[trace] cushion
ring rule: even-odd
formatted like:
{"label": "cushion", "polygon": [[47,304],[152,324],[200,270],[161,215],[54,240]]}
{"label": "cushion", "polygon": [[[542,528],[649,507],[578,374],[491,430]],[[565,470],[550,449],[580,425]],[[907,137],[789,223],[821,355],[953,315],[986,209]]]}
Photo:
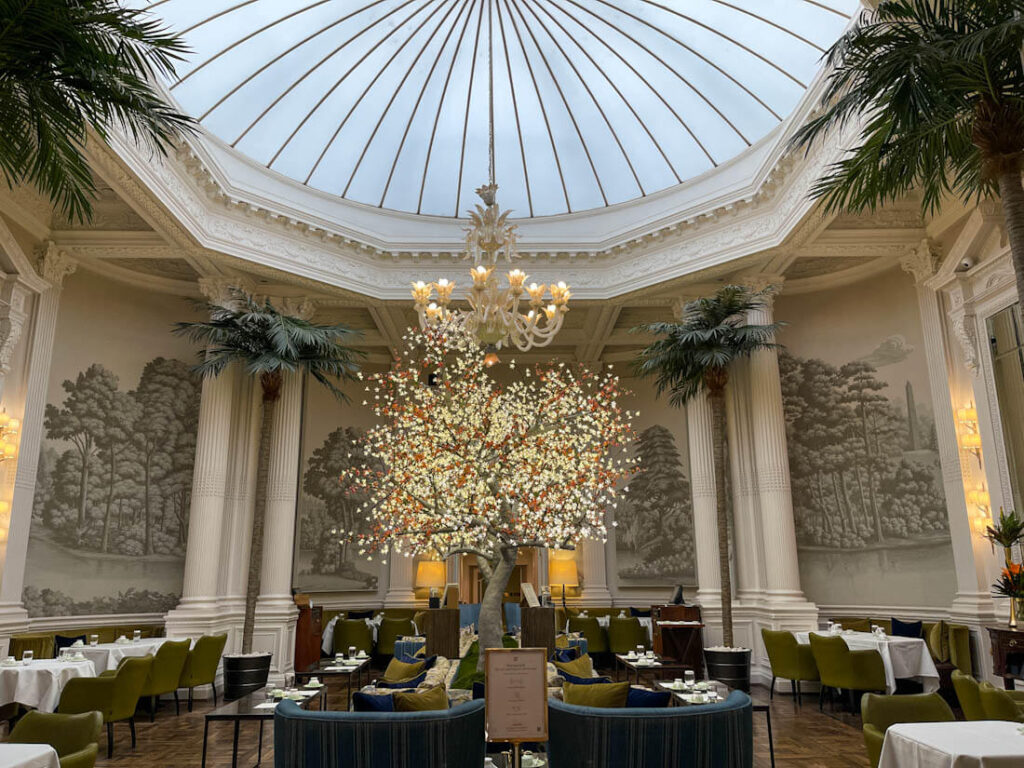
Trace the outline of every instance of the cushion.
{"label": "cushion", "polygon": [[418,675],[426,670],[425,661],[414,661],[410,663],[403,662],[396,658],[392,658],[387,667],[382,677],[384,681],[392,682],[409,679]]}
{"label": "cushion", "polygon": [[424,655],[419,655],[415,657],[401,654],[394,657],[393,661],[396,660],[402,663],[411,665],[422,664],[424,671],[429,670],[435,665],[438,657],[436,654],[428,657]]}
{"label": "cushion", "polygon": [[933,657],[936,662],[948,662],[950,657],[950,652],[948,636],[948,628],[945,622],[941,620],[930,626],[925,634],[925,640]]}
{"label": "cushion", "polygon": [[630,687],[627,697],[626,704],[626,708],[662,708],[669,707],[671,702],[671,692],[667,691],[654,691],[636,687]]}
{"label": "cushion", "polygon": [[377,680],[376,687],[381,688],[404,689],[415,688],[424,683],[427,673],[423,672],[417,676],[403,680],[395,681]]}
{"label": "cushion", "polygon": [[360,619],[372,619],[374,614],[374,610],[357,610],[351,611],[351,610],[347,612],[347,618],[351,620]]}
{"label": "cushion", "polygon": [[891,620],[891,633],[893,636],[913,638],[921,638],[923,633],[923,622],[919,621],[913,622],[904,622],[894,617]]}
{"label": "cushion", "polygon": [[402,712],[448,710],[449,706],[447,694],[443,687],[435,687],[422,692],[397,692],[393,694],[395,711]]}
{"label": "cushion", "polygon": [[472,699],[476,700],[485,698],[485,682],[477,681],[472,683]]}
{"label": "cushion", "polygon": [[579,685],[586,685],[607,683],[614,682],[610,677],[578,677],[565,672],[559,672],[560,675],[564,681]]}
{"label": "cushion", "polygon": [[584,654],[572,661],[566,662],[560,662],[556,660],[554,663],[560,673],[568,673],[577,677],[592,677],[593,673],[593,664],[589,654]]}
{"label": "cushion", "polygon": [[870,619],[851,619],[847,618],[839,621],[844,631],[845,630],[850,630],[858,632],[871,632],[871,623]]}
{"label": "cushion", "polygon": [[629,682],[597,684],[593,685],[578,685],[566,682],[563,687],[563,699],[567,704],[604,708],[621,708],[625,707],[630,686]]}
{"label": "cushion", "polygon": [[357,712],[391,712],[395,711],[393,694],[371,694],[359,692],[353,693],[353,709]]}
{"label": "cushion", "polygon": [[578,647],[568,647],[564,648],[555,648],[554,652],[550,660],[552,661],[565,663],[573,661],[578,658],[580,654]]}
{"label": "cushion", "polygon": [[652,614],[650,609],[643,610],[631,607],[629,608],[630,616],[639,618],[644,617],[650,618]]}

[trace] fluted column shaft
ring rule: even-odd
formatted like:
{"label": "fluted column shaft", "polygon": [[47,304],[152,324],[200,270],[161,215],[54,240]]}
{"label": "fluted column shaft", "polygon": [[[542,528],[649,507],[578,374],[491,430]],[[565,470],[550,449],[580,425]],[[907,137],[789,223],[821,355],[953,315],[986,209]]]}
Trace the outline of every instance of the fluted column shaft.
{"label": "fluted column shaft", "polygon": [[706,395],[702,393],[690,400],[686,409],[692,492],[697,569],[698,597],[702,605],[713,602],[721,591],[721,582],[719,572],[719,558],[712,422],[712,411]]}
{"label": "fluted column shaft", "polygon": [[755,593],[763,587],[763,554],[761,550],[762,537],[759,504],[759,492],[753,447],[749,394],[749,361],[741,360],[731,366],[726,400],[731,489],[732,494],[735,548],[736,593],[741,599],[755,599]]}
{"label": "fluted column shaft", "polygon": [[402,554],[398,554],[392,551],[388,557],[389,580],[384,602],[386,607],[407,607],[415,605],[413,557]]}
{"label": "fluted column shaft", "polygon": [[[803,599],[800,583],[786,434],[777,352],[773,349],[756,352],[750,359],[749,376],[752,433],[757,479],[758,501],[760,506],[765,560],[765,582],[769,599]],[[768,298],[760,308],[751,312],[748,319],[751,324],[768,324],[773,322],[772,300]]]}
{"label": "fluted column shaft", "polygon": [[216,603],[218,591],[218,572],[221,559],[221,533],[226,493],[227,475],[236,369],[232,366],[216,377],[205,377],[203,381],[198,425],[181,607],[185,608]]}
{"label": "fluted column shaft", "polygon": [[580,600],[581,604],[606,605],[611,604],[611,594],[608,588],[605,547],[605,543],[599,540],[583,539],[580,545],[580,558],[579,569],[582,573],[583,587]]}
{"label": "fluted column shaft", "polygon": [[287,371],[284,375],[280,398],[276,405],[273,417],[270,456],[266,495],[266,508],[260,601],[272,600],[291,603],[292,563],[293,557],[299,471],[303,381],[301,374]]}

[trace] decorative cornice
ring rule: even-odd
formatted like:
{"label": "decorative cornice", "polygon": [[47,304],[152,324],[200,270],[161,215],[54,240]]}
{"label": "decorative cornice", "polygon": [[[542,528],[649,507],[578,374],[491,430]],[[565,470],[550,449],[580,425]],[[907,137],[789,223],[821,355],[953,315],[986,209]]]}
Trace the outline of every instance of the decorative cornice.
{"label": "decorative cornice", "polygon": [[39,271],[42,277],[56,289],[60,289],[65,278],[77,270],[77,262],[67,253],[51,241],[47,241],[40,247],[39,266]]}

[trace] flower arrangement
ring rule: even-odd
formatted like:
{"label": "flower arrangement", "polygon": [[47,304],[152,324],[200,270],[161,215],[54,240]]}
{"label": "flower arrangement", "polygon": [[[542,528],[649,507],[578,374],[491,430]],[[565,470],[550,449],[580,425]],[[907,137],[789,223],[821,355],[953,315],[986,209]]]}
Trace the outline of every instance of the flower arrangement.
{"label": "flower arrangement", "polygon": [[1001,571],[999,579],[992,587],[994,596],[1008,598],[1010,602],[1010,615],[1009,626],[1015,629],[1017,625],[1018,601],[1024,599],[1024,564],[1015,562],[1013,558],[1013,546],[1024,538],[1024,519],[1011,510],[1009,514],[1005,514],[1000,507],[999,521],[987,528],[985,536],[994,546],[998,545],[1003,548],[1005,565]]}

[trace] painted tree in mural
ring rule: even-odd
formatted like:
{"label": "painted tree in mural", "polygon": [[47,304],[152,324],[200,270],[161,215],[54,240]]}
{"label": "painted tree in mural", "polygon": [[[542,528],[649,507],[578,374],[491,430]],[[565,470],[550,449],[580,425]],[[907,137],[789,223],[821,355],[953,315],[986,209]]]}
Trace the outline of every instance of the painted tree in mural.
{"label": "painted tree in mural", "polygon": [[338,530],[365,532],[367,525],[361,506],[368,500],[365,492],[340,484],[339,476],[351,474],[353,470],[370,465],[380,469],[379,462],[364,453],[363,431],[349,427],[342,427],[333,431],[309,459],[303,481],[303,490],[309,496],[320,501],[324,507],[304,516],[302,523],[303,548],[314,549],[312,572],[319,574],[333,574],[356,582],[368,588],[376,586],[377,574],[360,570],[357,564],[362,558],[353,557],[352,544],[348,539],[338,539]]}
{"label": "painted tree in mural", "polygon": [[[630,483],[630,494],[623,511],[616,519],[616,546],[619,551],[619,577],[630,579],[682,580],[686,576],[692,576],[694,565],[694,551],[692,505],[689,481],[682,470],[682,463],[671,431],[662,425],[654,425],[640,432],[635,445],[641,468]],[[628,554],[631,563],[623,567],[623,554]]]}
{"label": "painted tree in mural", "polygon": [[[876,368],[860,359],[835,368],[819,359],[804,359],[784,353],[779,358],[786,422],[795,515],[800,544],[846,549],[899,544],[900,539],[944,536],[947,530],[944,500],[936,483],[936,460],[933,450],[922,450],[910,438],[931,423],[910,414],[887,397],[888,384],[878,378]],[[923,445],[934,445],[934,435],[924,435]],[[917,419],[913,431],[908,421]]]}
{"label": "painted tree in mural", "polygon": [[382,462],[380,468],[355,468],[341,478],[344,484],[368,494],[365,510],[371,520],[369,532],[345,531],[343,537],[356,542],[361,554],[396,557],[423,554],[444,558],[459,554],[475,556],[486,584],[479,619],[480,648],[501,648],[501,602],[520,547],[572,549],[582,538],[606,539],[605,516],[616,505],[617,487],[626,485],[635,463],[628,450],[633,437],[629,414],[618,405],[622,395],[616,375],[559,364],[529,368],[507,386],[496,383],[484,363],[485,351],[464,330],[442,326],[408,333],[405,353],[388,372],[368,377],[366,402],[382,422],[366,432],[366,453]]}

